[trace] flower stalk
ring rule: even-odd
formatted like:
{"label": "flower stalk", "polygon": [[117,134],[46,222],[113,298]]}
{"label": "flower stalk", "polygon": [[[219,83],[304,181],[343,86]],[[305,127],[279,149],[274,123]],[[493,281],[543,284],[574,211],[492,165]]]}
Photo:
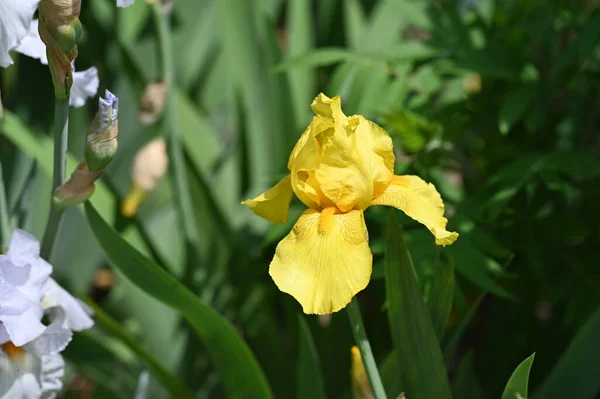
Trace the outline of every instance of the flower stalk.
{"label": "flower stalk", "polygon": [[353,298],[347,307],[347,311],[355,341],[359,349],[373,393],[375,399],[385,399],[386,396],[382,381],[378,371],[377,365],[365,330],[358,303],[355,297]]}
{"label": "flower stalk", "polygon": [[[53,191],[59,187],[65,182],[66,176],[66,165],[67,155],[68,133],[69,107],[69,95],[65,98],[55,98],[54,144],[53,183]],[[60,224],[64,210],[64,208],[56,206],[52,200],[49,219],[44,234],[41,246],[41,256],[45,259],[49,259]]]}
{"label": "flower stalk", "polygon": [[[5,253],[8,246],[9,241],[10,237],[10,226],[8,210],[6,193],[4,183],[1,160],[0,161],[0,254]],[[1,98],[0,99],[0,133],[2,132],[3,116],[3,110]]]}

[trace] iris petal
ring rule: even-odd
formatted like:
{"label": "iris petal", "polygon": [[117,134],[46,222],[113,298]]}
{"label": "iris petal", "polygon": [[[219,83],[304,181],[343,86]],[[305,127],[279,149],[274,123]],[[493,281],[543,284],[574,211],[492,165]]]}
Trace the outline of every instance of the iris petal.
{"label": "iris petal", "polygon": [[288,175],[271,188],[253,199],[243,201],[242,204],[249,206],[255,214],[272,222],[273,223],[284,223],[287,219],[289,206],[293,193],[290,181],[290,176]]}
{"label": "iris petal", "polygon": [[458,237],[458,233],[454,232],[448,232],[446,229],[447,220],[444,216],[444,205],[440,195],[431,183],[427,183],[417,176],[406,175],[404,176],[395,176],[392,182],[387,188],[385,192],[373,200],[372,205],[385,205],[394,207],[403,211],[410,217],[426,226],[432,233],[435,237],[436,244],[445,246],[453,243]]}
{"label": "iris petal", "polygon": [[334,208],[328,208],[321,213],[310,208],[302,214],[289,234],[278,244],[274,258],[270,266],[270,275],[280,290],[290,294],[301,304],[306,314],[326,314],[335,312],[345,307],[356,294],[368,285],[372,268],[372,257],[368,243],[368,235],[362,211],[356,210],[341,214],[335,214]]}

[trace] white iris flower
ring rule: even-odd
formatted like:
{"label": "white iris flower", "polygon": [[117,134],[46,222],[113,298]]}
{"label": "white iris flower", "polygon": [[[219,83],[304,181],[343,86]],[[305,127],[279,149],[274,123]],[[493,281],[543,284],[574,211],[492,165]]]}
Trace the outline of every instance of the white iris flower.
{"label": "white iris flower", "polygon": [[[72,331],[80,331],[91,327],[94,323],[90,317],[91,311],[80,301],[72,296],[49,277],[53,267],[39,256],[40,246],[36,239],[24,231],[15,230],[12,235],[7,254],[0,256],[0,398],[32,398],[53,397],[51,393],[61,388],[60,378],[63,373],[64,364],[58,353],[64,349],[72,338]],[[42,321],[44,314],[48,317],[50,325],[45,325]]]}
{"label": "white iris flower", "polygon": [[[9,54],[10,49],[39,60],[42,64],[47,65],[48,61],[45,44],[41,40],[38,30],[38,20],[32,19],[39,0],[0,0],[0,66],[9,67],[13,62]],[[84,105],[87,99],[96,95],[99,85],[98,71],[94,66],[82,72],[76,72],[74,67],[73,84],[71,88],[70,105],[77,108]]]}

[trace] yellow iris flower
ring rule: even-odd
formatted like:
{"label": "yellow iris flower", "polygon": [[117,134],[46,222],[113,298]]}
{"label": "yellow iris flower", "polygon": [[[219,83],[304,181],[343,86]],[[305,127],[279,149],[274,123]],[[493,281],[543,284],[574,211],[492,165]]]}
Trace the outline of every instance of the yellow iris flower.
{"label": "yellow iris flower", "polygon": [[278,244],[275,255],[270,265],[270,275],[280,290],[290,294],[300,303],[307,314],[329,314],[344,308],[356,294],[367,286],[372,272],[372,260],[363,213],[370,205],[388,205],[402,210],[410,217],[426,226],[433,233],[437,245],[450,245],[457,239],[458,233],[446,231],[447,220],[444,216],[444,203],[433,185],[411,175],[394,176],[394,157],[392,139],[381,127],[359,115],[347,117],[342,111],[340,97],[329,98],[321,93],[316,97],[311,106],[316,115],[295,146],[289,158],[288,167],[290,174],[264,193],[253,199],[244,201],[256,214],[274,223],[286,222],[290,202],[294,193],[309,208],[300,217],[289,234]]}

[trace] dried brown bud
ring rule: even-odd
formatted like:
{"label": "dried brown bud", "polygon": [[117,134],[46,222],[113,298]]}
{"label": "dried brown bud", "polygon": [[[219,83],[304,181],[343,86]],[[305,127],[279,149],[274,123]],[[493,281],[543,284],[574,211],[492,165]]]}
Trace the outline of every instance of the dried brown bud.
{"label": "dried brown bud", "polygon": [[141,124],[145,125],[149,125],[155,122],[163,113],[165,105],[168,85],[165,81],[156,81],[158,82],[151,83],[147,85],[142,95],[141,99],[139,119]]}
{"label": "dried brown bud", "polygon": [[84,202],[91,197],[95,190],[95,182],[103,172],[93,172],[89,171],[86,161],[82,161],[77,168],[72,174],[69,180],[55,190],[53,197],[54,203],[60,207],[65,207],[79,204]]}
{"label": "dried brown bud", "polygon": [[78,55],[77,43],[83,31],[79,18],[81,0],[41,0],[39,7],[39,23],[38,28],[41,39],[45,44],[47,55],[55,89],[55,97],[63,99],[68,97],[73,80],[73,72],[72,63]]}

